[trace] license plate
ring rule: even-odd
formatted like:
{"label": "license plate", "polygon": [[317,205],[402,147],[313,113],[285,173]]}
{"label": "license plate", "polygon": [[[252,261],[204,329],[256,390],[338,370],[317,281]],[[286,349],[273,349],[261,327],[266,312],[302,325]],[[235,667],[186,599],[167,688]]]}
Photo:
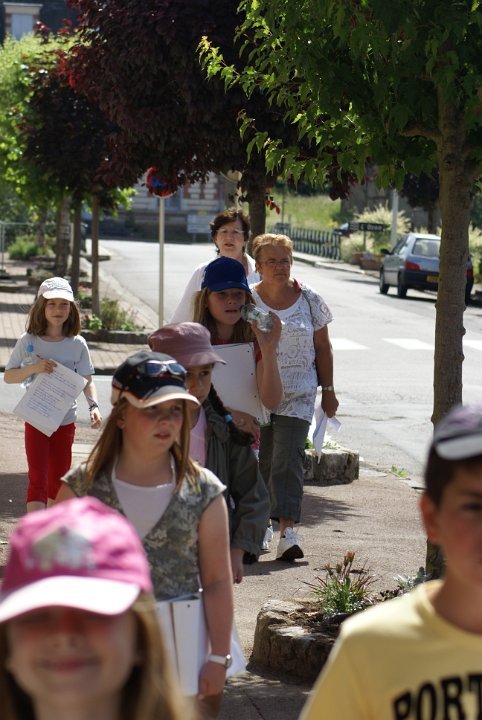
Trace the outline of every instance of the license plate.
{"label": "license plate", "polygon": [[439,278],[438,277],[438,276],[431,275],[427,275],[427,282],[434,283],[438,283]]}

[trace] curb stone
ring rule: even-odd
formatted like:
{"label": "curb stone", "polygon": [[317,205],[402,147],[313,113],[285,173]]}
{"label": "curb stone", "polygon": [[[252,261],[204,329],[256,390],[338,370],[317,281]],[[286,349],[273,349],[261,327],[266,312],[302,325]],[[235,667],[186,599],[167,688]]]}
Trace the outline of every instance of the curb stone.
{"label": "curb stone", "polygon": [[346,484],[350,483],[359,478],[359,454],[350,450],[341,447],[336,449],[324,448],[318,463],[316,451],[312,449],[305,450],[304,467],[304,482],[311,481],[323,486]]}

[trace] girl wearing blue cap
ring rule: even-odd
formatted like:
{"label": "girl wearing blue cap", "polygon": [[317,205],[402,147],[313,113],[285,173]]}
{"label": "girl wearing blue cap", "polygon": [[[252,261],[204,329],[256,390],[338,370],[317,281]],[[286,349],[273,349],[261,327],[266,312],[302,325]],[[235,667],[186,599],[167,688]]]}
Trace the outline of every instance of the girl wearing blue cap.
{"label": "girl wearing blue cap", "polygon": [[[271,409],[277,406],[283,397],[283,391],[277,361],[277,348],[281,330],[281,322],[275,314],[270,314],[274,325],[269,332],[260,332],[255,321],[251,324],[242,318],[241,307],[247,303],[252,302],[251,293],[243,266],[238,261],[225,257],[220,257],[209,264],[206,268],[201,290],[195,297],[193,320],[205,326],[210,332],[212,345],[254,342],[255,350],[257,387],[261,401],[266,408]],[[259,435],[259,422],[252,416],[240,412],[235,408],[229,408],[232,413],[234,422],[243,430],[255,436]]]}

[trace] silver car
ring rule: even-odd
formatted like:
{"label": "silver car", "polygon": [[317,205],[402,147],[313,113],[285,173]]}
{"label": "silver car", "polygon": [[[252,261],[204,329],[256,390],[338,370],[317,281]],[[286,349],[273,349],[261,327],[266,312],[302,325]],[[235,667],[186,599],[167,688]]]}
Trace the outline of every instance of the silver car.
{"label": "silver car", "polygon": [[[409,232],[401,237],[391,252],[387,251],[382,251],[384,255],[379,277],[379,289],[381,294],[387,294],[390,286],[396,287],[398,297],[405,298],[408,289],[429,290],[437,291],[439,278],[439,263],[440,237],[432,234],[424,234]],[[465,296],[466,304],[468,304],[473,286],[473,268],[469,257],[467,269],[467,282]]]}

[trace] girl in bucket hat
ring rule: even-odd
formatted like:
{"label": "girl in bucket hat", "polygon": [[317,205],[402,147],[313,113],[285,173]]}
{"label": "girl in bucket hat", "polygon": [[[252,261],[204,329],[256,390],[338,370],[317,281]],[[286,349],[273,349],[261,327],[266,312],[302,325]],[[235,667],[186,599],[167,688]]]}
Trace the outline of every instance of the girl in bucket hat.
{"label": "girl in bucket hat", "polygon": [[20,521],[11,538],[9,558],[6,565],[0,600],[0,687],[3,720],[120,720],[124,718],[139,720],[180,720],[186,718],[186,709],[168,665],[156,613],[148,564],[139,538],[127,520],[94,498],[83,498],[28,515]]}
{"label": "girl in bucket hat", "polygon": [[[81,325],[79,313],[70,284],[64,278],[55,277],[45,280],[39,287],[36,299],[29,312],[25,332],[16,343],[5,369],[4,380],[8,383],[22,383],[28,389],[35,376],[40,373],[52,374],[59,363],[84,377],[87,381],[83,393],[89,406],[91,427],[98,428],[101,422],[96,390],[92,377],[94,370],[86,342],[80,334]],[[75,400],[57,429],[49,436],[29,422],[25,422],[25,445],[28,467],[27,511],[39,510],[53,503],[60,487],[60,478],[70,468],[72,460],[72,446],[76,430],[77,404]]]}
{"label": "girl in bucket hat", "polygon": [[185,368],[169,355],[141,350],[127,358],[115,371],[112,381],[112,410],[99,439],[86,462],[67,473],[58,497],[59,502],[74,496],[93,495],[128,517],[139,533],[149,561],[156,600],[168,600],[198,593],[201,585],[211,652],[200,671],[198,697],[211,696],[213,708],[210,716],[214,717],[221,698],[230,657],[233,599],[230,565],[227,512],[223,496],[224,486],[213,473],[198,466],[189,458],[190,410],[199,407],[198,400],[185,389]]}

